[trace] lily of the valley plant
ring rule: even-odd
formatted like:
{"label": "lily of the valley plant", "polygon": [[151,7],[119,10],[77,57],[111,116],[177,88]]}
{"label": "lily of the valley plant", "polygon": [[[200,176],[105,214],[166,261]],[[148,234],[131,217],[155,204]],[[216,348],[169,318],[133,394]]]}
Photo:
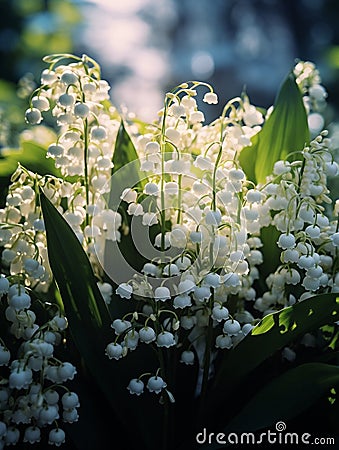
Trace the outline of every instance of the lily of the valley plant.
{"label": "lily of the valley plant", "polygon": [[[47,175],[36,174],[20,163],[11,180],[4,207],[0,211],[0,449],[12,444],[62,445],[65,440],[80,449],[97,447],[108,437],[122,448],[157,449],[196,448],[195,435],[206,426],[212,431],[258,430],[299,417],[319,401],[325,401],[329,412],[335,403],[335,389],[339,382],[338,355],[339,292],[338,255],[339,240],[338,223],[339,205],[329,187],[338,173],[332,141],[326,129],[324,115],[327,94],[313,63],[299,61],[284,81],[273,106],[266,111],[251,104],[245,93],[225,104],[219,117],[207,126],[196,99],[215,105],[219,99],[210,84],[194,81],[181,84],[165,95],[164,106],[150,125],[129,114],[120,115],[109,99],[109,84],[101,78],[99,65],[89,57],[59,54],[46,57],[40,85],[32,94],[25,115],[29,130],[24,133],[31,152],[40,147],[56,167]],[[43,117],[57,130],[44,126]]]}

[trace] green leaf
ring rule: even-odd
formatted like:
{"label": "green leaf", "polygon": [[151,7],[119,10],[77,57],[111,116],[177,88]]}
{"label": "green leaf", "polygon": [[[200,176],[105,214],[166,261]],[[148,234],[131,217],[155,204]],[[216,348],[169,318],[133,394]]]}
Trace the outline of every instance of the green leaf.
{"label": "green leaf", "polygon": [[55,168],[54,160],[46,158],[46,148],[43,146],[33,141],[22,141],[20,149],[4,149],[2,152],[2,157],[0,160],[0,177],[10,177],[17,168],[19,163],[30,171],[41,175],[50,174],[58,176],[60,175],[59,170]]}
{"label": "green leaf", "polygon": [[[142,358],[138,350],[119,361],[110,361],[105,354],[105,348],[108,343],[114,341],[116,336],[110,327],[111,319],[106,305],[100,293],[88,258],[75,234],[65,220],[45,195],[41,191],[40,199],[46,230],[48,255],[51,268],[60,292],[74,343],[104,396],[102,400],[108,402],[120,422],[113,425],[115,429],[120,428],[120,434],[128,433],[132,422],[135,434],[128,436],[128,442],[143,449],[150,449],[157,448],[161,427],[158,422],[162,419],[163,407],[156,402],[152,396],[144,396],[136,399],[128,393],[126,386],[130,379],[138,376],[145,372],[156,371],[157,365],[154,360],[152,350],[147,346],[143,347]],[[117,315],[123,308],[117,298],[113,296],[113,306]],[[152,417],[152,422],[155,430],[150,434],[148,428],[149,416],[143,413],[146,409]],[[124,432],[121,427],[125,428]]]}
{"label": "green leaf", "polygon": [[[301,94],[293,74],[291,72],[282,85],[275,102],[273,111],[264,124],[261,131],[252,139],[252,145],[243,149],[239,156],[240,163],[248,178],[255,183],[264,183],[267,175],[271,174],[275,162],[282,159],[286,159],[288,155],[294,152],[302,150],[304,146],[308,143],[310,138],[306,113]],[[296,160],[296,155],[292,155],[287,159],[292,160]]]}
{"label": "green leaf", "polygon": [[89,327],[96,330],[110,327],[110,317],[106,306],[98,288],[92,268],[86,255],[77,237],[64,219],[45,195],[41,191],[40,198],[42,210],[46,229],[48,254],[52,271],[58,285],[67,314],[75,318],[75,327]]}
{"label": "green leaf", "polygon": [[277,242],[281,233],[274,227],[274,226],[270,225],[261,229],[260,236],[263,246],[261,249],[263,256],[263,263],[260,267],[260,271],[262,276],[261,279],[265,279],[269,274],[274,272],[281,262],[280,261],[281,249],[278,247]]}
{"label": "green leaf", "polygon": [[113,162],[114,166],[112,172],[112,188],[110,198],[110,206],[115,208],[121,203],[120,196],[124,188],[144,188],[146,176],[140,169],[140,163],[139,158],[133,143],[125,128],[123,121],[121,121],[116,140],[113,156]]}
{"label": "green leaf", "polygon": [[123,121],[121,121],[116,140],[114,152],[113,157],[114,169],[112,170],[116,171],[118,170],[130,162],[138,159],[137,153],[133,143],[130,137],[125,128]]}
{"label": "green leaf", "polygon": [[[146,183],[146,174],[140,170],[140,161],[133,143],[125,128],[123,121],[121,121],[116,140],[113,157],[113,166],[111,182],[111,189],[108,202],[109,207],[123,213],[124,225],[128,227],[130,232],[126,234],[122,233],[120,242],[107,241],[105,247],[105,256],[104,267],[111,280],[118,284],[122,281],[120,276],[116,276],[117,271],[124,276],[124,281],[133,277],[135,268],[139,272],[145,262],[144,253],[144,249],[136,248],[133,236],[139,242],[148,243],[148,228],[141,225],[141,219],[137,217],[133,218],[134,228],[131,227],[131,219],[127,212],[127,203],[121,200],[121,195],[124,189],[131,188],[141,191]],[[134,231],[138,226],[138,232]],[[151,255],[149,259],[153,259]]]}
{"label": "green leaf", "polygon": [[[291,369],[272,381],[253,396],[245,406],[226,426],[222,431],[226,437],[232,433],[232,444],[226,442],[221,446],[214,438],[210,444],[203,445],[201,448],[215,450],[230,446],[236,444],[236,434],[239,439],[239,443],[255,443],[261,436],[254,436],[253,432],[264,429],[276,424],[280,423],[283,431],[285,422],[296,417],[308,409],[329,392],[331,388],[339,385],[339,367],[321,363],[307,363]],[[290,432],[286,426],[286,433]],[[274,427],[273,432],[278,430]],[[305,432],[310,431],[305,428]],[[264,438],[263,442],[267,442]]]}
{"label": "green leaf", "polygon": [[310,407],[332,388],[339,385],[339,367],[321,363],[307,363],[291,369],[275,379],[257,393],[246,405],[242,410],[226,427],[226,432],[242,431],[255,431],[269,426],[281,420],[285,421],[294,418],[306,410]]}
{"label": "green leaf", "polygon": [[[0,163],[0,206],[4,205],[11,177],[16,170],[19,163],[27,169],[34,173],[37,173],[41,175],[49,174],[57,176],[60,176],[60,171],[56,168],[53,160],[46,157],[47,146],[55,140],[55,133],[48,128],[40,125],[38,134],[37,129],[31,132],[30,139],[26,139],[22,134],[20,141],[20,148],[4,148],[1,150]],[[37,143],[43,141],[44,145]]]}
{"label": "green leaf", "polygon": [[265,316],[257,326],[253,329],[251,334],[244,339],[233,349],[226,353],[217,376],[211,396],[211,402],[215,401],[217,403],[224,399],[227,392],[236,388],[236,386],[243,382],[244,378],[269,357],[292,341],[299,338],[306,333],[315,330],[324,325],[339,321],[339,298],[334,294],[321,294],[307,299],[292,306],[285,308],[278,312]]}

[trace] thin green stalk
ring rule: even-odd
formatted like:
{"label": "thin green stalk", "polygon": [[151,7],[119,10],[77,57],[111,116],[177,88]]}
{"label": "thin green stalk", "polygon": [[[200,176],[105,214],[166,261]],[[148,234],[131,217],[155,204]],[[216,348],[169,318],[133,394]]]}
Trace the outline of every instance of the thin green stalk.
{"label": "thin green stalk", "polygon": [[[169,406],[170,408],[169,400],[168,396],[166,392],[163,393],[164,409],[163,421],[162,436],[162,450],[171,450],[169,443],[170,435],[169,431],[170,417],[170,413]],[[156,352],[158,359],[160,367],[160,373],[162,378],[166,379],[166,369],[164,356],[162,348],[156,348]],[[160,311],[158,302],[154,302],[155,317],[159,318]],[[155,329],[157,336],[161,331],[161,327],[158,320],[154,323]]]}
{"label": "thin green stalk", "polygon": [[300,171],[298,183],[297,190],[298,194],[300,191],[301,185],[303,176],[306,163],[306,159],[304,157]]}
{"label": "thin green stalk", "polygon": [[[335,250],[335,256],[333,264],[332,275],[333,279],[338,271],[339,261],[339,254],[338,247],[336,247]],[[339,213],[337,217],[336,232],[338,232],[339,230]]]}
{"label": "thin green stalk", "polygon": [[211,208],[214,212],[216,209],[216,174],[218,167],[222,154],[222,142],[221,142],[219,150],[215,164],[213,171],[212,186],[212,201]]}
{"label": "thin green stalk", "polygon": [[164,252],[165,248],[165,235],[166,231],[165,216],[165,195],[164,191],[165,177],[165,150],[166,144],[165,135],[166,117],[168,104],[166,98],[164,106],[164,112],[162,121],[161,132],[160,144],[161,156],[161,178],[160,182],[161,182],[160,188],[161,192],[161,209],[160,213],[161,221],[161,252]]}
{"label": "thin green stalk", "polygon": [[227,103],[224,109],[220,118],[220,145],[219,150],[213,171],[212,184],[212,200],[211,209],[215,211],[216,209],[216,175],[218,167],[219,164],[222,156],[223,148],[222,150],[224,135],[224,128],[225,124],[224,122],[226,115],[226,113],[229,107],[234,108],[232,102],[240,100],[239,98],[236,98],[231,101]]}
{"label": "thin green stalk", "polygon": [[[204,425],[202,422],[203,421],[205,404],[206,404],[208,386],[210,366],[211,360],[211,353],[213,334],[213,320],[210,314],[209,321],[207,331],[206,340],[206,344],[204,356],[204,362],[202,384],[200,398],[199,414],[198,419],[198,427]],[[214,302],[214,293],[212,288],[212,294],[210,299],[209,306],[211,308]]]}
{"label": "thin green stalk", "polygon": [[177,220],[177,224],[180,224],[182,219],[182,209],[181,211],[182,194],[181,190],[182,184],[182,175],[181,173],[178,177],[178,211]]}
{"label": "thin green stalk", "polygon": [[[85,188],[86,202],[86,206],[87,207],[88,207],[89,203],[89,185],[88,164],[88,152],[89,142],[88,123],[88,119],[86,118],[84,122],[84,178]],[[87,209],[86,207],[86,221],[86,226],[88,225],[89,221],[87,210]]]}
{"label": "thin green stalk", "polygon": [[[162,175],[161,182],[161,209],[160,213],[161,221],[161,252],[164,252],[165,248],[165,235],[166,231],[165,214],[165,203],[164,188],[163,177]],[[160,261],[163,262],[165,261]]]}
{"label": "thin green stalk", "polygon": [[[170,415],[169,406],[170,408],[169,400],[168,396],[166,392],[163,393],[164,409],[163,423],[162,436],[162,450],[169,450],[170,448],[169,444],[170,436],[169,429],[170,419]],[[158,354],[158,360],[159,358],[161,376],[166,379],[165,363],[162,349],[159,349]]]}

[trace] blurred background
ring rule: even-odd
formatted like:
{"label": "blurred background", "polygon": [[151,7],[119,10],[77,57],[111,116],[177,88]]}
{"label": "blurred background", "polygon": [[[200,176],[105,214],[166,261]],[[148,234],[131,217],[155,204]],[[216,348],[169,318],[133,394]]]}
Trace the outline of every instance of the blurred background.
{"label": "blurred background", "polygon": [[339,2],[334,0],[72,0],[0,0],[0,145],[14,144],[16,134],[24,127],[23,113],[27,105],[27,97],[34,86],[44,65],[41,59],[46,54],[64,52],[87,53],[101,63],[103,76],[111,85],[111,99],[118,108],[124,106],[146,121],[152,121],[162,106],[164,92],[183,81],[197,79],[211,83],[220,97],[220,105],[207,107],[205,113],[208,121],[216,117],[227,100],[238,95],[245,88],[253,104],[265,107],[271,105],[281,81],[293,66],[296,59],[309,60],[316,63],[329,93],[330,110],[328,120],[333,122],[339,109],[339,26]]}

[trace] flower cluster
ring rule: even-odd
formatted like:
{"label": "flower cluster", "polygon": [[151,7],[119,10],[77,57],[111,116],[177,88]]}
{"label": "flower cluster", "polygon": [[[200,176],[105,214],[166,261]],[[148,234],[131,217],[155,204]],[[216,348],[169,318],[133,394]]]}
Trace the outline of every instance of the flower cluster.
{"label": "flower cluster", "polygon": [[303,92],[305,94],[303,98],[305,107],[308,114],[308,123],[311,135],[315,137],[324,129],[325,121],[322,113],[326,107],[326,103],[327,93],[325,88],[321,83],[321,79],[318,71],[313,63],[309,62],[298,62],[293,70],[296,77],[296,80]]}
{"label": "flower cluster", "polygon": [[[336,273],[337,261],[337,215],[335,210],[332,223],[327,217],[324,204],[330,204],[327,177],[338,175],[338,165],[333,160],[331,143],[326,130],[320,132],[293,162],[278,161],[264,184],[253,185],[247,178],[238,161],[238,156],[243,148],[251,145],[251,138],[259,132],[265,119],[260,111],[251,104],[246,96],[232,100],[226,105],[220,118],[208,126],[203,126],[204,116],[197,108],[195,97],[200,83],[194,81],[192,85],[184,84],[167,94],[159,125],[139,137],[137,144],[142,169],[148,173],[147,181],[142,190],[138,187],[125,189],[120,198],[126,203],[127,213],[134,218],[140,218],[144,226],[158,225],[159,234],[155,236],[154,245],[160,249],[160,255],[145,263],[141,274],[121,283],[115,291],[122,299],[137,299],[137,313],[131,314],[131,320],[116,319],[112,325],[117,337],[105,350],[109,358],[120,359],[141,344],[153,345],[159,353],[164,348],[177,347],[182,349],[180,361],[191,366],[197,357],[202,368],[204,361],[206,337],[210,332],[214,340],[214,356],[219,350],[232,348],[251,331],[259,312],[264,315],[312,296],[314,292],[336,292],[339,279]],[[260,292],[257,285],[263,260],[260,232],[265,227],[274,227],[279,233],[276,243],[281,250],[281,265],[266,278],[267,292]],[[299,63],[295,69],[300,87],[304,91],[309,121],[326,96],[318,75],[310,71],[308,63]],[[132,381],[128,388],[130,392],[140,394],[143,390],[142,381]],[[218,98],[208,85],[210,90],[203,99]],[[324,93],[321,98],[315,94],[320,90]],[[166,220],[172,224],[169,230],[165,225]]]}
{"label": "flower cluster", "polygon": [[[125,302],[129,312],[112,320],[112,341],[107,344],[105,353],[111,360],[120,360],[143,344],[153,347],[158,358],[158,369],[153,373],[135,374],[128,386],[129,393],[139,395],[146,390],[161,395],[163,401],[174,401],[164,354],[179,348],[179,362],[188,365],[198,364],[201,370],[197,384],[197,394],[205,388],[215,358],[238,344],[264,315],[301,301],[317,293],[338,292],[338,204],[332,209],[327,178],[338,175],[338,165],[333,159],[332,143],[324,126],[323,112],[327,95],[316,69],[311,63],[299,62],[294,69],[295,79],[302,93],[312,139],[304,148],[275,163],[265,182],[254,183],[240,163],[242,150],[250,148],[273,111],[256,108],[245,94],[227,102],[219,118],[206,126],[196,98],[200,90],[206,90],[202,100],[208,104],[218,104],[218,97],[210,85],[196,81],[181,84],[167,94],[157,120],[150,124],[126,123],[138,156],[140,177],[120,188],[113,163],[113,151],[117,141],[120,122],[117,112],[108,99],[109,84],[101,79],[99,66],[87,56],[56,55],[45,59],[51,66],[42,73],[41,85],[33,94],[25,118],[29,124],[38,125],[48,110],[58,127],[58,139],[48,147],[46,156],[53,159],[61,177],[40,177],[20,167],[13,176],[5,207],[0,213],[0,231],[1,261],[5,271],[16,281],[3,292],[8,296],[9,308],[6,318],[12,322],[10,332],[26,342],[20,349],[19,365],[11,366],[11,370],[28,373],[28,384],[20,387],[30,390],[33,359],[43,378],[57,384],[66,381],[57,377],[67,363],[57,363],[52,354],[41,353],[44,345],[53,353],[53,345],[48,336],[59,331],[52,319],[43,328],[36,326],[30,309],[30,293],[47,292],[52,280],[47,254],[45,228],[39,203],[39,188],[43,190],[77,235],[92,263],[104,301],[109,305],[112,299]],[[107,271],[112,279],[105,277],[104,255],[107,242],[120,242],[122,233],[127,234],[138,251],[150,239],[152,250],[145,253],[141,270],[134,269],[131,276],[117,276],[113,270]],[[265,273],[262,232],[269,228],[276,237],[275,245],[281,259]],[[57,419],[58,409],[44,398],[49,390],[40,386],[39,407],[42,412],[52,405]],[[62,417],[77,420],[76,403],[62,401],[65,410]],[[115,208],[109,204],[109,196],[112,191],[121,201]],[[57,428],[49,439],[56,443],[61,431]],[[39,426],[41,412],[34,418]],[[290,357],[285,348],[283,357]],[[6,424],[13,420],[6,416]]]}
{"label": "flower cluster", "polygon": [[[0,393],[0,449],[7,445],[14,445],[21,441],[33,444],[41,441],[41,429],[57,424],[59,419],[69,423],[77,421],[78,417],[77,409],[79,402],[77,394],[70,391],[65,384],[68,380],[72,380],[77,371],[70,362],[63,362],[56,357],[54,348],[62,343],[64,332],[67,327],[67,320],[60,312],[56,305],[40,301],[34,292],[26,286],[22,276],[15,276],[0,276],[0,285],[1,309],[8,324],[8,337],[0,340],[0,378],[1,382]],[[65,440],[65,432],[58,426],[49,430],[48,439],[49,443],[59,447]],[[37,319],[39,308],[44,307],[50,318],[39,326]],[[29,271],[40,270],[36,260],[26,259],[26,269]],[[11,336],[16,338],[16,343],[13,347]]]}
{"label": "flower cluster", "polygon": [[274,174],[263,189],[266,198],[263,207],[271,222],[280,234],[277,244],[281,251],[281,265],[267,277],[266,283],[269,289],[263,296],[256,299],[255,308],[267,314],[280,305],[287,306],[310,296],[315,292],[337,292],[339,279],[336,272],[338,251],[337,206],[330,213],[335,220],[331,221],[327,217],[324,205],[331,203],[327,186],[327,176],[334,176],[338,174],[338,164],[332,160],[329,141],[326,129],[302,151],[300,160],[289,163],[285,161],[278,161],[274,167]]}
{"label": "flower cluster", "polygon": [[[106,80],[100,79],[100,68],[97,63],[85,55],[81,58],[70,55],[57,55],[44,60],[50,63],[50,67],[42,72],[41,85],[31,96],[31,106],[26,112],[26,121],[30,124],[39,124],[49,110],[59,129],[56,142],[49,145],[46,157],[54,159],[56,168],[60,170],[63,179],[46,180],[44,192],[57,207],[62,208],[63,215],[83,243],[94,264],[97,252],[102,252],[105,240],[120,241],[121,215],[108,207],[101,195],[109,191],[114,145],[120,122],[116,110],[110,103],[108,94],[110,87]],[[70,58],[72,62],[65,64],[61,64]],[[71,178],[79,181],[72,182],[67,181]]]}

